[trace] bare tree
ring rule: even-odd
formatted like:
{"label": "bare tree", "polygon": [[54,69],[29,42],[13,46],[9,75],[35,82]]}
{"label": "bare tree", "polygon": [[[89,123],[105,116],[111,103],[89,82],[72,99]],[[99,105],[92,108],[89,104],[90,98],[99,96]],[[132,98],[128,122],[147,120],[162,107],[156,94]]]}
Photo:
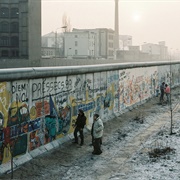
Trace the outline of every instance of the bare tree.
{"label": "bare tree", "polygon": [[68,21],[67,32],[71,32],[72,26],[71,28],[71,23],[70,18],[69,16]]}
{"label": "bare tree", "polygon": [[70,32],[71,31],[71,27],[70,18],[68,18],[68,16],[64,13],[64,14],[62,18],[62,27],[65,27],[61,30],[64,32]]}

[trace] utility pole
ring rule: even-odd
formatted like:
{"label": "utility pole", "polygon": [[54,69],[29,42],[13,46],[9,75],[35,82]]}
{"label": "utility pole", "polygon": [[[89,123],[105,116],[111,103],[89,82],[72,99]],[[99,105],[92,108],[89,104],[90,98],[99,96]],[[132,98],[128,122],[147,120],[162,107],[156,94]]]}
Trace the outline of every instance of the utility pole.
{"label": "utility pole", "polygon": [[115,33],[115,37],[113,38],[115,38],[114,41],[114,49],[115,51],[119,49],[119,6],[118,8],[119,5],[118,4],[119,0],[115,0],[115,25],[114,23],[115,27],[114,25],[115,30],[114,28]]}
{"label": "utility pole", "polygon": [[[56,29],[55,34],[55,58],[57,58],[57,53],[59,56],[59,43],[57,42],[58,38],[58,31],[56,30],[61,29],[65,29],[65,33],[66,32],[67,26],[63,26],[61,27]],[[63,38],[63,49],[64,47],[64,36]]]}
{"label": "utility pole", "polygon": [[172,132],[173,122],[173,116],[172,101],[172,88],[171,90],[172,86],[172,62],[171,64],[172,56],[170,51],[170,103],[169,101],[170,105],[170,116],[171,120],[170,127],[170,135],[176,134]]}
{"label": "utility pole", "polygon": [[171,99],[172,91],[171,87],[172,89],[172,72],[171,59],[171,54],[170,57],[170,103],[169,101],[170,105],[170,112],[171,120],[170,131],[170,135],[174,134],[172,132],[172,127],[173,123],[172,125],[173,121],[172,108],[172,100]]}
{"label": "utility pole", "polygon": [[56,28],[55,37],[55,59],[57,56],[57,30]]}

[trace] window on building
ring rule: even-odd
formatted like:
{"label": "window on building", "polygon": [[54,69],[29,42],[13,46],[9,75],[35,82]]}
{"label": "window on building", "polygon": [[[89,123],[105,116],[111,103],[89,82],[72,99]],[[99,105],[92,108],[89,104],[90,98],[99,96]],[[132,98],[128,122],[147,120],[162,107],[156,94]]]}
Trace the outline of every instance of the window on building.
{"label": "window on building", "polygon": [[0,23],[0,32],[7,33],[9,32],[9,23],[8,22],[4,22],[4,21]]}
{"label": "window on building", "polygon": [[12,50],[11,53],[12,57],[15,57],[15,50]]}
{"label": "window on building", "polygon": [[113,48],[113,43],[109,42],[109,48]]}
{"label": "window on building", "polygon": [[17,50],[12,50],[11,52],[11,56],[14,57],[18,57],[19,55],[19,51]]}
{"label": "window on building", "polygon": [[4,18],[8,18],[9,16],[9,9],[7,8],[0,8],[0,17]]}
{"label": "window on building", "polygon": [[18,18],[19,16],[19,12],[18,8],[12,8],[11,11],[11,17],[14,18]]}
{"label": "window on building", "polygon": [[0,46],[3,47],[9,46],[9,37],[4,36],[0,38]]}
{"label": "window on building", "polygon": [[75,55],[78,55],[78,50],[75,50]]}
{"label": "window on building", "polygon": [[16,22],[12,22],[11,25],[11,29],[10,27],[11,31],[11,32],[18,33],[19,31],[19,24]]}
{"label": "window on building", "polygon": [[19,52],[20,51],[16,50],[16,56],[19,57]]}
{"label": "window on building", "polygon": [[78,46],[78,42],[76,40],[75,42],[75,46]]}
{"label": "window on building", "polygon": [[113,35],[110,35],[110,39],[113,40]]}
{"label": "window on building", "polygon": [[28,16],[27,13],[21,13],[22,17],[21,15],[21,23],[22,27],[26,27],[28,22],[27,18],[28,20]]}
{"label": "window on building", "polygon": [[17,36],[13,36],[12,38],[11,36],[11,46],[16,47],[20,46],[19,45],[19,38]]}
{"label": "window on building", "polygon": [[113,56],[113,51],[111,50],[109,50],[109,56]]}
{"label": "window on building", "polygon": [[8,57],[9,55],[9,54],[8,50],[2,50],[2,57]]}

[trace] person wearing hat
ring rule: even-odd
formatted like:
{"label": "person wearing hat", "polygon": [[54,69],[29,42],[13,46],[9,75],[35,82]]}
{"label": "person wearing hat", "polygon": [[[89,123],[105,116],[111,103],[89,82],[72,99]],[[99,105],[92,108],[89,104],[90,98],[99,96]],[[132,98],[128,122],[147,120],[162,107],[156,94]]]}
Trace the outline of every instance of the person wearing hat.
{"label": "person wearing hat", "polygon": [[78,144],[78,138],[77,134],[79,131],[81,141],[80,145],[82,146],[84,144],[84,140],[83,129],[86,124],[86,115],[85,117],[84,113],[82,109],[79,109],[79,111],[76,121],[75,125],[74,136],[75,140],[74,143]]}
{"label": "person wearing hat", "polygon": [[101,147],[103,132],[104,127],[103,123],[98,114],[94,114],[94,123],[92,132],[93,134],[93,145],[94,149],[92,153],[92,154],[96,155],[100,155],[102,152]]}

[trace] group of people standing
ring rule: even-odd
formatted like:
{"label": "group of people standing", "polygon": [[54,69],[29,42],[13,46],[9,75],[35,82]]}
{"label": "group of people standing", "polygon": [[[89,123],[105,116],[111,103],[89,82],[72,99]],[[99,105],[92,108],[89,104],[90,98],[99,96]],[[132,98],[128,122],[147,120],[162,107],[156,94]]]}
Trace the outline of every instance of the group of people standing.
{"label": "group of people standing", "polygon": [[[102,152],[101,148],[103,132],[104,127],[103,123],[98,114],[94,114],[93,121],[94,119],[92,126],[91,132],[92,140],[92,144],[94,149],[92,153],[92,154],[96,155],[100,155]],[[78,144],[78,131],[81,139],[80,146],[83,146],[84,142],[84,138],[83,131],[84,127],[86,124],[86,117],[82,109],[79,109],[79,112],[75,123],[74,136],[75,140],[74,143]]]}
{"label": "group of people standing", "polygon": [[[171,102],[170,101],[170,89],[169,85],[164,82],[162,82],[162,84],[160,86],[160,103],[163,103],[164,101],[164,96],[165,94],[167,99],[166,100],[167,103]],[[158,96],[159,86],[156,91],[156,96]]]}

